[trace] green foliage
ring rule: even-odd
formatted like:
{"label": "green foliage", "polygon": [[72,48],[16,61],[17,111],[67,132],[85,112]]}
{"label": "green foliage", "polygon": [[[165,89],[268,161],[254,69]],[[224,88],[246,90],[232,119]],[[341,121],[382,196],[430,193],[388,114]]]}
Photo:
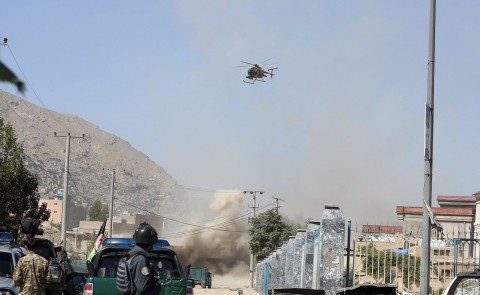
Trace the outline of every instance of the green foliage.
{"label": "green foliage", "polygon": [[370,275],[373,273],[373,278],[383,278],[385,274],[385,282],[389,282],[395,279],[397,272],[399,277],[403,275],[403,283],[413,285],[414,281],[418,285],[420,281],[420,269],[421,259],[412,255],[393,253],[390,249],[381,251],[376,249],[373,244],[369,244],[368,246],[361,249],[362,253],[366,253],[363,259],[363,265],[366,266],[366,273]]}
{"label": "green foliage", "polygon": [[288,240],[289,236],[293,233],[293,227],[283,221],[281,216],[273,208],[251,219],[251,226],[249,230],[250,236],[250,240],[249,244],[251,252],[257,257],[257,260],[260,260],[267,256],[276,249],[281,246],[283,242]]}
{"label": "green foliage", "polygon": [[89,211],[89,220],[92,221],[103,221],[107,219],[109,214],[109,209],[107,205],[103,205],[99,199],[95,200],[91,207]]}
{"label": "green foliage", "polygon": [[2,81],[14,84],[17,88],[19,92],[23,92],[25,88],[25,86],[23,82],[17,78],[15,74],[6,66],[1,62],[0,63],[0,81]]}
{"label": "green foliage", "polygon": [[5,226],[10,233],[17,235],[18,228],[24,212],[28,209],[32,209],[33,213],[33,219],[40,223],[48,220],[51,215],[44,202],[39,208],[39,202],[40,196],[36,192],[38,183],[37,177],[28,171],[24,164],[25,160],[24,150],[22,145],[18,143],[12,126],[4,122],[3,118],[0,117],[0,202],[3,206],[0,206],[0,225]]}

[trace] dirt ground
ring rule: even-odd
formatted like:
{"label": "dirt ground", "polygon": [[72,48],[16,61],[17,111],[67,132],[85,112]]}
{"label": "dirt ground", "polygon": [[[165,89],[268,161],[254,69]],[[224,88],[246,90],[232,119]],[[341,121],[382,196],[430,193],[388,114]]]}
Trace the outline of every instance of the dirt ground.
{"label": "dirt ground", "polygon": [[249,276],[239,276],[219,275],[215,275],[212,281],[212,289],[205,288],[204,290],[201,286],[196,286],[194,290],[194,295],[241,295],[242,291],[244,295],[259,295],[253,288],[249,288],[250,282]]}

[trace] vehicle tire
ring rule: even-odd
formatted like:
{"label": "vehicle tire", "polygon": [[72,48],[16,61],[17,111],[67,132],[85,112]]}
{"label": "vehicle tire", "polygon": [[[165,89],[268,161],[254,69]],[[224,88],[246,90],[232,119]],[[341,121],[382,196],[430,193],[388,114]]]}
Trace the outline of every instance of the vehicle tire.
{"label": "vehicle tire", "polygon": [[210,289],[211,288],[211,284],[210,283],[207,287]]}

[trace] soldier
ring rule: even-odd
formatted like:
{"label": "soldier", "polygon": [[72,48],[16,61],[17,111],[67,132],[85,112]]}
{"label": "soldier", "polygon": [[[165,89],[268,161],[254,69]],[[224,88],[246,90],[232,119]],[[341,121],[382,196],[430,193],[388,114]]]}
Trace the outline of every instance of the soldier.
{"label": "soldier", "polygon": [[13,278],[16,285],[20,287],[20,291],[19,295],[36,294],[41,295],[45,295],[47,286],[51,283],[51,275],[48,262],[46,259],[35,253],[38,246],[38,240],[32,238],[27,241],[26,246],[28,253],[27,255],[19,259],[14,271]]}
{"label": "soldier", "polygon": [[21,221],[19,232],[19,236],[20,240],[21,241],[25,243],[26,242],[31,238],[32,238],[37,234],[39,230],[37,225],[33,218],[33,212],[30,208],[24,212],[24,217]]}
{"label": "soldier", "polygon": [[136,244],[136,246],[129,251],[128,256],[129,258],[133,257],[128,267],[131,275],[132,275],[132,281],[135,288],[135,294],[160,294],[161,288],[154,276],[154,271],[152,266],[147,261],[148,253],[152,248],[152,247],[158,240],[158,235],[156,230],[146,222],[140,224],[138,228],[135,230],[134,237]]}

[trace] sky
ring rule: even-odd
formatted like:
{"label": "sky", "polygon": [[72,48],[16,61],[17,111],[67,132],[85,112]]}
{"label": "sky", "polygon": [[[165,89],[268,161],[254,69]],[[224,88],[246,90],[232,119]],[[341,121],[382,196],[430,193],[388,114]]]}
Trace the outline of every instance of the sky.
{"label": "sky", "polygon": [[[8,38],[8,47],[0,46],[0,60],[29,82],[24,99],[60,113],[74,114],[127,141],[162,167],[181,185],[202,190],[254,190],[266,192],[256,198],[260,206],[273,202],[272,197],[282,198],[280,212],[291,219],[320,218],[326,204],[339,205],[346,218],[356,223],[397,224],[395,206],[422,206],[424,171],[423,147],[427,77],[430,1],[406,0],[383,1],[377,0],[335,1],[331,0],[195,1],[59,1],[1,1],[0,36]],[[437,2],[432,204],[436,207],[436,195],[471,195],[480,190],[479,120],[475,120],[480,106],[477,93],[480,44],[479,19],[480,1],[439,1]],[[242,82],[248,69],[242,61],[278,68],[275,77],[252,85]],[[0,82],[0,88],[15,94],[14,87]],[[198,198],[214,198],[210,195],[198,193]]]}

